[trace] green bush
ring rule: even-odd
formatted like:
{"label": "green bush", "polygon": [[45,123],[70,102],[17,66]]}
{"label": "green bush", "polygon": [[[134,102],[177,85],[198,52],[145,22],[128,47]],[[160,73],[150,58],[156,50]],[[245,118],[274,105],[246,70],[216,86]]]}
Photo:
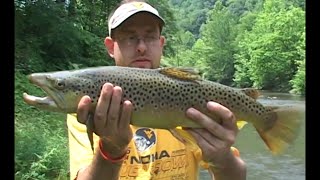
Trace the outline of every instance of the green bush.
{"label": "green bush", "polygon": [[22,92],[27,92],[31,94],[40,96],[44,94],[36,87],[28,83],[26,76],[16,71],[15,78],[15,179],[19,179],[23,180],[30,179],[69,179],[69,160],[67,144],[68,143],[67,130],[65,119],[66,119],[65,115],[57,113],[52,113],[39,110],[24,103],[22,97]]}

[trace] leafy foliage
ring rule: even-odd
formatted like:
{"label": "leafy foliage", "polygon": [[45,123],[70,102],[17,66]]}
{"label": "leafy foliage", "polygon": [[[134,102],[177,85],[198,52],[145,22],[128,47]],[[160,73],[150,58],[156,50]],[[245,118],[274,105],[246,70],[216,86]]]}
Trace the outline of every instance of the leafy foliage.
{"label": "leafy foliage", "polygon": [[203,41],[206,48],[202,50],[201,55],[206,57],[205,62],[207,68],[205,69],[207,78],[214,81],[229,85],[232,84],[232,79],[234,72],[233,60],[234,61],[233,55],[235,50],[234,41],[237,32],[235,27],[237,22],[237,18],[218,0],[213,10],[209,11],[208,15],[208,19],[206,23],[201,27],[201,38]]}
{"label": "leafy foliage", "polygon": [[55,113],[50,113],[38,110],[25,104],[22,99],[22,92],[33,92],[40,95],[43,94],[39,89],[31,85],[27,84],[27,80],[26,76],[18,72],[15,74],[15,175],[16,179],[26,180],[29,179],[52,179],[52,177],[68,177],[69,161],[67,143],[67,133],[65,121],[66,116]]}
{"label": "leafy foliage", "polygon": [[106,51],[103,42],[103,38],[98,36],[92,32],[84,29],[77,20],[82,18],[74,18],[67,10],[64,3],[59,3],[48,0],[43,0],[41,1],[22,1],[16,2],[15,31],[16,38],[15,39],[16,48],[15,55],[15,62],[16,68],[25,73],[41,71],[48,71],[66,69],[72,68],[71,64],[75,63],[80,64],[84,67],[86,66],[101,65],[106,65],[107,60]]}
{"label": "leafy foliage", "polygon": [[295,60],[296,65],[297,63],[298,69],[295,74],[293,78],[293,79],[290,80],[290,84],[291,84],[293,88],[292,87],[291,93],[298,94],[305,94],[306,81],[305,80],[306,76],[305,61],[306,61],[305,56],[305,32],[301,34],[301,38],[298,46],[297,49],[299,53],[300,55],[301,53],[301,59],[299,59]]}
{"label": "leafy foliage", "polygon": [[264,5],[264,10],[259,13],[256,18],[256,21],[251,31],[246,31],[242,37],[243,39],[239,40],[239,52],[235,54],[236,62],[236,68],[235,81],[241,86],[249,80],[252,82],[254,87],[272,90],[287,91],[291,89],[289,82],[293,77],[297,70],[296,61],[303,61],[304,57],[302,48],[303,46],[301,39],[305,25],[304,16],[304,12],[299,8],[291,6],[287,7],[279,1],[267,1]]}
{"label": "leafy foliage", "polygon": [[189,31],[193,34],[195,38],[199,38],[201,25],[205,22],[207,17],[206,15],[209,10],[213,7],[216,1],[214,0],[186,0],[182,1],[172,0],[170,4],[176,13],[176,17],[179,21],[176,21],[178,27],[179,27],[185,31]]}
{"label": "leafy foliage", "polygon": [[227,4],[229,11],[235,15],[240,17],[249,12],[261,11],[263,5],[263,1],[259,0],[230,0],[226,2],[228,3]]}

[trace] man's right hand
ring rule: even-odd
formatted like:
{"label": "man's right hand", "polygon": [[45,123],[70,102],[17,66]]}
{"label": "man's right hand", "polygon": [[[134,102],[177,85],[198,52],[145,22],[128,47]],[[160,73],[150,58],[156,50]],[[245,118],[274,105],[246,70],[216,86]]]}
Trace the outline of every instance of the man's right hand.
{"label": "man's right hand", "polygon": [[[114,86],[110,83],[104,84],[94,112],[93,121],[94,133],[98,135],[101,139],[103,143],[103,151],[108,153],[112,158],[116,158],[121,156],[125,154],[127,150],[128,145],[133,137],[132,132],[130,128],[130,124],[131,116],[133,110],[133,106],[131,102],[127,100],[123,102],[123,105],[121,105],[122,95],[122,89],[118,86]],[[91,100],[89,96],[83,96],[78,105],[77,118],[79,123],[86,124],[90,110],[91,104]]]}

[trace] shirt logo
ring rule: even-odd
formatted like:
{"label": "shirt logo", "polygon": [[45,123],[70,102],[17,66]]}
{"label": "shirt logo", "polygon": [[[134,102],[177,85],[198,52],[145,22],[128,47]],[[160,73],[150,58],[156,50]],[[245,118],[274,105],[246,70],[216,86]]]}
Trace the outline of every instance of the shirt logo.
{"label": "shirt logo", "polygon": [[146,151],[151,148],[151,147],[155,145],[156,141],[156,136],[154,130],[150,128],[140,128],[138,129],[137,129],[133,137],[134,142],[137,148],[138,152],[142,152]]}

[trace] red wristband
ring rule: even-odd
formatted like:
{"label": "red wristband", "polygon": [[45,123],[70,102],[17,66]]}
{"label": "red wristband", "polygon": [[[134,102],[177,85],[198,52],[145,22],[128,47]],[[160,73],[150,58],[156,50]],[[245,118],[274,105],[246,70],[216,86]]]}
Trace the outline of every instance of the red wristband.
{"label": "red wristband", "polygon": [[123,155],[119,157],[115,158],[111,158],[109,154],[105,152],[103,152],[102,144],[102,140],[100,138],[99,143],[99,148],[101,156],[106,160],[111,162],[114,163],[120,162],[124,160],[127,156],[127,152]]}

